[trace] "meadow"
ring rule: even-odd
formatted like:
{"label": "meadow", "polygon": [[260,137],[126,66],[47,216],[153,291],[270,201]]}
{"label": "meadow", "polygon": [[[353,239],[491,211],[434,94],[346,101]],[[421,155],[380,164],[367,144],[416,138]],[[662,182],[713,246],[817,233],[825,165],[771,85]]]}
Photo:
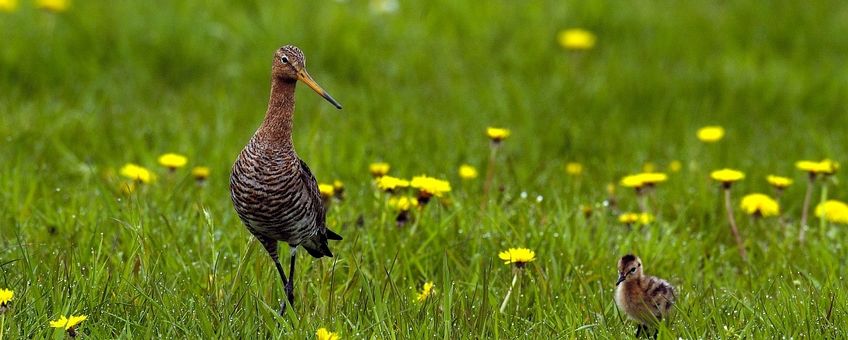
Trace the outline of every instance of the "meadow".
{"label": "meadow", "polygon": [[[33,2],[21,0],[14,9],[0,13],[0,288],[15,291],[0,319],[0,339],[67,337],[64,330],[49,327],[60,315],[87,315],[76,331],[88,338],[311,338],[324,327],[346,338],[391,339],[428,338],[629,338],[636,328],[614,305],[616,261],[629,251],[643,258],[646,273],[666,279],[680,291],[672,318],[660,328],[659,338],[841,338],[848,327],[846,226],[812,217],[805,242],[797,240],[808,174],[796,168],[796,160],[846,160],[848,137],[847,3],[840,1],[539,1],[535,2],[389,1],[75,1],[61,11],[38,9]],[[336,257],[313,260],[301,249],[297,265],[296,304],[284,317],[276,314],[283,293],[274,266],[236,216],[228,192],[230,166],[262,120],[267,105],[272,55],[278,47],[292,43],[304,50],[310,74],[345,107],[340,112],[303,85],[298,85],[294,143],[320,183],[344,183],[344,197],[331,199],[327,224],[345,238],[329,245]],[[412,221],[399,227],[388,195],[377,188],[368,166],[376,162],[390,163],[389,175],[407,179],[423,174],[450,181],[451,191],[412,212]],[[622,177],[646,170],[667,173],[668,180],[655,186],[646,204],[655,219],[646,225],[624,225],[618,214],[641,209],[633,189],[620,186]],[[773,173],[795,179],[782,195],[780,216],[757,218],[738,210],[740,197],[751,192],[773,193],[765,177]],[[734,212],[749,258],[743,261],[729,228],[720,184],[710,178],[711,171],[727,167],[742,170],[747,177],[732,186]],[[533,249],[536,259],[525,266],[503,314],[498,310],[517,270],[498,259],[498,253],[514,246]],[[558,42],[559,32],[580,27],[597,36],[593,48],[571,51]],[[827,198],[848,201],[848,192],[839,172],[816,183],[810,215],[827,184]],[[512,134],[498,146],[490,191],[483,195],[491,148],[486,127],[508,128]],[[151,183],[132,183],[119,172],[129,162],[156,173]],[[170,151],[187,156],[189,164],[172,172],[156,163],[159,156]],[[700,142],[695,131],[710,124],[723,127],[726,136],[714,143]],[[209,167],[210,175],[200,186],[189,171],[196,166]],[[457,172],[461,164],[474,165],[480,176],[464,180]],[[421,302],[417,297],[426,282],[433,282],[434,292]]]}

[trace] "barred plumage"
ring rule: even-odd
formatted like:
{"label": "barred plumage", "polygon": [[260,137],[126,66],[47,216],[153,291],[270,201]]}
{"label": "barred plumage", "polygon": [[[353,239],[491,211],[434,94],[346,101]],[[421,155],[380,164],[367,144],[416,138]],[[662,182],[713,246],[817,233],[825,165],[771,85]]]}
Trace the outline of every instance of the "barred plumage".
{"label": "barred plumage", "polygon": [[[260,242],[272,258],[284,285],[289,303],[293,303],[293,279],[297,247],[302,246],[314,257],[333,256],[327,244],[328,239],[341,240],[340,236],[327,228],[325,224],[325,211],[316,180],[305,162],[298,157],[292,143],[292,126],[294,107],[294,91],[297,80],[301,80],[337,107],[342,107],[316,84],[305,70],[305,61],[301,51],[296,47],[288,45],[277,50],[273,61],[271,94],[265,118],[259,128],[239,155],[233,166],[230,181],[231,196],[236,212],[247,228]],[[288,243],[290,247],[291,264],[288,280],[278,259],[278,245],[280,241]],[[285,310],[285,300],[281,305],[281,315]]]}
{"label": "barred plumage", "polygon": [[675,288],[663,279],[651,276],[643,276],[641,259],[629,253],[621,258],[618,264],[619,275],[615,297],[616,304],[629,318],[639,323],[636,336],[639,337],[643,331],[653,328],[668,315],[676,299],[677,294]]}

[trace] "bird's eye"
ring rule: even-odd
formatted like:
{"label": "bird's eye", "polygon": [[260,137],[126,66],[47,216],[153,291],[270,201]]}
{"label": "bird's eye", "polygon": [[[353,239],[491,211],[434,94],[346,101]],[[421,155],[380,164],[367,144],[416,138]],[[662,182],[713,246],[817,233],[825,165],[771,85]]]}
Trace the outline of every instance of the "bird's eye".
{"label": "bird's eye", "polygon": [[289,60],[287,56],[282,56],[281,58],[281,62],[285,64],[288,64]]}
{"label": "bird's eye", "polygon": [[630,271],[632,273],[634,273],[636,271],[637,267],[633,267]]}

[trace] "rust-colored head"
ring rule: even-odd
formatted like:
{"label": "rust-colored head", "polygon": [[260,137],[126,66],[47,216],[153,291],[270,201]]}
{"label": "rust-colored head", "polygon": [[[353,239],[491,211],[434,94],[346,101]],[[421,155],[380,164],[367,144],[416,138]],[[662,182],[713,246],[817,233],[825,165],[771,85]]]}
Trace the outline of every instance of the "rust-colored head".
{"label": "rust-colored head", "polygon": [[617,266],[619,275],[616,284],[617,285],[627,280],[630,280],[638,278],[642,276],[642,267],[641,260],[636,256],[632,254],[627,254],[620,259]]}
{"label": "rust-colored head", "polygon": [[272,69],[272,74],[274,78],[282,81],[289,82],[300,80],[340,110],[342,106],[317,84],[308,73],[305,66],[306,62],[302,51],[294,45],[287,45],[278,49],[275,54]]}

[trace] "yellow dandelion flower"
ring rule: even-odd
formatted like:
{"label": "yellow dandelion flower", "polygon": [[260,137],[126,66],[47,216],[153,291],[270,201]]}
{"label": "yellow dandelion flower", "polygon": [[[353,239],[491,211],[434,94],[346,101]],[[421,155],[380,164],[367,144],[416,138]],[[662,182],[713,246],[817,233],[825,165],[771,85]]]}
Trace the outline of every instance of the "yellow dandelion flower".
{"label": "yellow dandelion flower", "polygon": [[0,289],[0,313],[2,313],[8,303],[12,300],[14,296],[14,292],[12,290],[4,289]]}
{"label": "yellow dandelion flower", "polygon": [[623,213],[619,215],[618,220],[621,223],[628,225],[638,223],[644,225],[649,224],[654,221],[654,215],[647,213],[642,213],[626,212],[628,213]]}
{"label": "yellow dandelion flower", "polygon": [[821,166],[820,168],[819,162],[807,160],[803,160],[801,161],[797,161],[795,164],[798,169],[804,171],[812,173],[819,173],[821,170]]}
{"label": "yellow dandelion flower", "polygon": [[668,170],[671,172],[679,172],[682,168],[682,164],[681,162],[677,160],[674,160],[670,162],[668,166]]}
{"label": "yellow dandelion flower", "polygon": [[423,284],[422,291],[418,294],[416,299],[419,303],[424,301],[432,295],[434,286],[434,283],[430,281]]}
{"label": "yellow dandelion flower", "polygon": [[570,162],[566,164],[566,173],[573,176],[578,176],[582,174],[583,170],[583,166],[581,163],[575,162]]}
{"label": "yellow dandelion flower", "polygon": [[815,214],[819,217],[823,217],[830,222],[844,224],[848,224],[848,204],[837,200],[829,200],[820,204],[816,207]]}
{"label": "yellow dandelion flower", "polygon": [[199,181],[205,180],[209,177],[210,173],[210,169],[208,167],[202,166],[197,166],[192,169],[191,173],[194,178]]}
{"label": "yellow dandelion flower", "polygon": [[488,127],[486,131],[487,136],[494,142],[500,142],[509,137],[511,133],[510,130],[502,128]]}
{"label": "yellow dandelion flower", "polygon": [[402,196],[400,197],[394,197],[390,198],[388,203],[390,207],[394,208],[399,211],[408,211],[412,208],[418,206],[418,200],[413,197]]}
{"label": "yellow dandelion flower", "polygon": [[639,219],[639,214],[630,212],[626,213],[623,213],[619,215],[618,220],[620,223],[628,224],[632,224],[638,221]]}
{"label": "yellow dandelion flower", "polygon": [[836,173],[839,168],[839,163],[834,161],[830,159],[825,159],[820,162],[821,169],[822,169],[821,173],[828,175],[831,175]]}
{"label": "yellow dandelion flower", "polygon": [[789,178],[773,175],[768,175],[767,178],[768,183],[774,187],[780,189],[784,189],[791,185],[793,182],[793,180]]}
{"label": "yellow dandelion flower", "polygon": [[388,173],[390,169],[390,165],[387,163],[381,162],[377,162],[375,163],[371,163],[369,166],[369,171],[373,177],[377,177],[378,178],[384,176]]}
{"label": "yellow dandelion flower", "polygon": [[829,159],[825,159],[820,162],[812,161],[801,161],[795,162],[795,167],[800,170],[808,172],[814,175],[820,174],[825,175],[831,175],[835,173],[839,168],[839,163],[833,161]]}
{"label": "yellow dandelion flower", "polygon": [[499,253],[499,258],[505,262],[505,264],[515,264],[518,268],[523,268],[526,264],[535,260],[535,254],[532,250],[525,248],[510,248],[507,250]]}
{"label": "yellow dandelion flower", "polygon": [[801,170],[809,173],[813,175],[820,174],[827,175],[831,175],[835,173],[839,168],[839,163],[829,159],[825,159],[818,162],[814,161],[804,160],[796,162],[796,167]]}
{"label": "yellow dandelion flower", "polygon": [[463,179],[467,180],[474,179],[478,177],[478,172],[476,168],[472,166],[467,164],[462,164],[459,168],[458,172],[460,177]]}
{"label": "yellow dandelion flower", "polygon": [[752,193],[743,197],[740,206],[746,214],[764,217],[775,216],[779,215],[780,208],[778,202],[767,195],[759,193]]}
{"label": "yellow dandelion flower", "polygon": [[159,164],[171,170],[176,170],[174,169],[180,168],[186,165],[188,161],[187,157],[179,154],[173,153],[168,153],[161,155],[158,159]]}
{"label": "yellow dandelion flower", "polygon": [[337,334],[339,333],[331,332],[325,328],[319,328],[316,332],[317,339],[320,340],[339,340],[340,338],[341,337]]}
{"label": "yellow dandelion flower", "polygon": [[334,186],[331,184],[320,183],[318,186],[319,192],[322,197],[327,198],[333,197],[335,190]]}
{"label": "yellow dandelion flower", "polygon": [[563,30],[558,33],[557,40],[561,47],[571,50],[588,50],[593,48],[596,43],[596,35],[590,31],[580,28],[573,28],[569,29]]}
{"label": "yellow dandelion flower", "polygon": [[634,188],[640,188],[644,186],[643,177],[639,175],[628,175],[621,179],[620,184],[625,187]]}
{"label": "yellow dandelion flower", "polygon": [[668,177],[665,173],[653,172],[649,172],[647,173],[643,173],[636,175],[641,177],[641,181],[646,185],[654,185],[663,182],[667,181]]}
{"label": "yellow dandelion flower", "polygon": [[409,184],[414,188],[419,189],[420,195],[427,197],[432,196],[441,197],[443,194],[451,191],[451,187],[448,181],[438,179],[422,175],[414,177]]}
{"label": "yellow dandelion flower", "polygon": [[70,0],[37,0],[36,3],[37,8],[49,11],[56,12],[64,12],[69,8],[70,4]]}
{"label": "yellow dandelion flower", "polygon": [[812,174],[821,174],[830,175],[836,172],[839,168],[839,164],[829,159],[826,159],[818,162],[814,161],[804,160],[796,162],[796,167],[801,170],[808,172]]}
{"label": "yellow dandelion flower", "polygon": [[387,191],[393,191],[398,189],[403,188],[409,187],[410,183],[409,181],[386,175],[378,178],[377,181],[377,186],[380,190]]}
{"label": "yellow dandelion flower", "polygon": [[732,169],[723,169],[717,170],[712,172],[710,176],[713,179],[724,184],[726,186],[728,186],[732,183],[744,179],[745,177],[744,173],[740,171]]}
{"label": "yellow dandelion flower", "polygon": [[667,181],[668,177],[666,174],[657,172],[652,172],[650,173],[640,173],[638,174],[625,176],[620,182],[622,186],[627,187],[638,189],[642,188],[644,186],[650,186],[655,185],[659,183]]}
{"label": "yellow dandelion flower", "polygon": [[69,318],[62,315],[58,320],[50,321],[50,327],[57,328],[64,328],[66,331],[74,327],[75,327],[83,321],[87,319],[87,316],[85,315],[76,316],[72,315]]}
{"label": "yellow dandelion flower", "polygon": [[147,169],[136,164],[132,163],[128,163],[122,167],[119,172],[123,176],[138,182],[147,183],[151,183],[154,179],[153,174]]}
{"label": "yellow dandelion flower", "polygon": [[705,126],[697,131],[697,138],[701,141],[707,143],[711,143],[716,142],[722,139],[725,133],[723,127],[719,126]]}
{"label": "yellow dandelion flower", "polygon": [[18,6],[18,1],[16,0],[0,0],[0,12],[12,12],[16,10]]}

